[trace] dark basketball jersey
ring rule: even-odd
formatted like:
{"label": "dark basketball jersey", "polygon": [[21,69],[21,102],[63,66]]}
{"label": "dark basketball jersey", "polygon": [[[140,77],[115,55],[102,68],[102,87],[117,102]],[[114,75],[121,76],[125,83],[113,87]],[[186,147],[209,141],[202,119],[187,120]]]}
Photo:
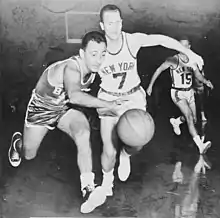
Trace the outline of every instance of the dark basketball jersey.
{"label": "dark basketball jersey", "polygon": [[95,75],[96,74],[93,74],[89,75],[85,80],[83,76],[82,67],[80,66],[79,57],[75,56],[61,61],[59,61],[51,65],[46,69],[45,70],[39,80],[36,86],[36,93],[41,96],[45,98],[47,100],[49,100],[56,104],[60,104],[64,103],[67,97],[67,94],[64,85],[63,74],[64,76],[64,69],[66,65],[65,63],[69,62],[70,61],[74,61],[78,69],[81,74],[81,90],[83,90],[87,89],[90,84],[94,81]]}

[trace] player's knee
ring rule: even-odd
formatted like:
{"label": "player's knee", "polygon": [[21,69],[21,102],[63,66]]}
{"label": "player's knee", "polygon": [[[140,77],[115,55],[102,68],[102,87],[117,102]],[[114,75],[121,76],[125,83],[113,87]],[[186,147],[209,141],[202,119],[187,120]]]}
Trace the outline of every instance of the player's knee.
{"label": "player's knee", "polygon": [[85,128],[81,129],[78,129],[76,133],[75,131],[75,136],[76,140],[89,139],[90,137],[90,132],[89,128]]}

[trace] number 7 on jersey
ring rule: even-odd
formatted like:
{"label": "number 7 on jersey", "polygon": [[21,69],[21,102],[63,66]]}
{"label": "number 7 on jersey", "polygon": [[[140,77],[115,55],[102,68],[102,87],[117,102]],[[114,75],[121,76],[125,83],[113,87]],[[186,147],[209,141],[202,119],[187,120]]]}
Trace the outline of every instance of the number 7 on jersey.
{"label": "number 7 on jersey", "polygon": [[122,89],[123,86],[126,78],[127,72],[120,72],[122,73],[117,73],[113,74],[113,78],[115,78],[115,79],[119,77],[121,78],[121,80],[119,84],[118,89]]}

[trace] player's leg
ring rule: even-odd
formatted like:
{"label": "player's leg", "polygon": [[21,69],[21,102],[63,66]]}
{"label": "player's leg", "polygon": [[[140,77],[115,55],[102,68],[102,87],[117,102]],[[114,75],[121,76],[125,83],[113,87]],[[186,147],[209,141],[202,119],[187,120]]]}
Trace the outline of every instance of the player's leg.
{"label": "player's leg", "polygon": [[193,112],[192,111],[190,108],[189,104],[186,99],[183,99],[176,102],[176,104],[185,117],[189,131],[191,135],[201,154],[205,153],[210,146],[212,144],[209,142],[203,143],[201,140],[199,135],[198,134],[194,124]]}
{"label": "player's leg", "polygon": [[206,122],[207,120],[206,116],[205,116],[204,101],[205,100],[204,97],[205,93],[204,95],[205,89],[203,84],[202,86],[198,87],[197,88],[197,98],[200,110],[201,118],[202,121]]}
{"label": "player's leg", "polygon": [[[130,174],[131,170],[131,166],[130,159],[131,155],[136,153],[140,151],[143,148],[141,147],[133,147],[125,145],[121,150],[119,158],[118,176],[121,181],[126,181],[128,178]],[[141,86],[140,90],[139,90],[132,94],[124,98],[127,100],[124,104],[123,106],[124,112],[130,109],[140,109],[146,111],[146,104],[147,106],[146,98],[146,94],[143,88]]]}
{"label": "player's leg", "polygon": [[11,165],[15,167],[19,166],[23,157],[27,160],[31,160],[32,159],[36,156],[37,152],[38,149],[45,135],[47,134],[48,130],[46,127],[40,126],[27,126],[25,123],[24,128],[23,135],[19,132],[15,132],[12,137],[11,142],[11,144],[8,153],[9,161]]}
{"label": "player's leg", "polygon": [[94,210],[98,206],[99,206],[105,202],[106,196],[100,192],[100,187],[95,188],[94,180],[95,174],[91,171],[93,170],[92,165],[92,155],[90,139],[90,126],[88,121],[85,115],[81,112],[77,110],[70,109],[61,117],[58,123],[57,127],[62,131],[68,134],[74,141],[77,147],[77,161],[80,172],[81,189],[84,200],[83,204],[81,206],[81,213],[88,213]]}
{"label": "player's leg", "polygon": [[44,113],[40,114],[39,115],[39,111],[43,111],[44,107],[44,105],[43,104],[35,94],[35,92],[33,92],[30,100],[28,104],[25,119],[24,126],[23,135],[19,132],[15,132],[13,135],[11,140],[11,144],[8,152],[9,162],[10,162],[12,166],[17,167],[21,163],[22,157],[23,157],[29,160],[29,159],[33,159],[36,155],[36,154],[41,142],[48,131],[48,127],[41,125],[43,120],[45,120],[45,116]]}
{"label": "player's leg", "polygon": [[[102,186],[105,190],[106,196],[112,196],[113,194],[113,190],[114,174],[113,174],[116,161],[117,147],[117,142],[118,140],[115,127],[117,123],[119,117],[113,117],[109,114],[102,114],[98,109],[98,112],[100,120],[100,129],[101,137],[103,145],[103,150],[101,156],[101,160],[103,176]],[[112,95],[100,90],[98,93],[98,98],[109,101],[116,100],[118,97]]]}
{"label": "player's leg", "polygon": [[[180,125],[185,122],[185,117],[183,116],[179,116],[179,117],[175,119],[176,118],[170,118],[170,122],[173,128],[173,130],[176,135],[180,135],[181,133]],[[172,89],[171,90],[171,98],[175,105],[182,97],[182,92],[178,90]]]}
{"label": "player's leg", "polygon": [[[189,104],[190,107],[193,113],[194,119],[194,123],[198,122],[197,121],[197,110],[196,105],[197,107],[195,100],[195,95],[193,94],[192,93],[188,100]],[[205,125],[203,125],[207,123],[206,122],[202,122],[201,131],[200,133],[202,142],[204,142],[205,138]],[[200,98],[199,102],[199,106],[200,104],[199,108],[201,112],[201,118],[203,119],[204,113],[202,116],[202,107],[203,101],[202,103]],[[199,94],[197,92],[197,98]],[[205,120],[201,120],[204,121],[205,121]],[[200,91],[202,91],[201,89]]]}
{"label": "player's leg", "polygon": [[113,174],[116,161],[117,147],[117,140],[118,140],[115,126],[118,120],[118,118],[109,117],[103,118],[105,117],[102,117],[100,123],[101,121],[101,136],[103,144],[103,151],[101,156],[101,160],[103,175],[102,187],[105,189],[107,197],[108,196],[112,196],[113,194],[112,187],[113,189],[114,176]]}
{"label": "player's leg", "polygon": [[194,90],[193,89],[191,90],[187,93],[188,97],[187,95],[187,101],[192,112],[194,124],[196,124],[197,120],[197,113],[196,109],[195,96]]}
{"label": "player's leg", "polygon": [[[173,101],[175,104],[181,100],[182,99],[187,99],[188,102],[192,102],[192,106],[193,107],[190,107],[192,111],[194,122],[196,122],[196,114],[195,105],[193,105],[194,102],[195,104],[194,94],[193,90],[187,91],[183,91],[172,89],[171,90],[171,97]],[[182,115],[176,118],[170,118],[170,123],[172,124],[173,130],[176,135],[180,135],[181,133],[180,125],[186,121],[186,119],[184,115]]]}

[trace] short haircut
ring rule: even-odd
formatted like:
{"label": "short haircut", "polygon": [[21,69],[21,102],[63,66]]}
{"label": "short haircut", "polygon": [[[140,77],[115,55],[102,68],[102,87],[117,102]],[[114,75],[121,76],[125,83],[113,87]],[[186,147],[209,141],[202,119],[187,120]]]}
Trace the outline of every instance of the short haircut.
{"label": "short haircut", "polygon": [[100,21],[103,22],[103,17],[105,12],[110,11],[118,11],[120,15],[121,19],[122,18],[122,14],[121,9],[117,6],[112,4],[108,4],[104,6],[103,6],[101,10],[100,11]]}
{"label": "short haircut", "polygon": [[190,38],[186,35],[183,35],[178,37],[178,41],[188,41],[191,45],[191,41]]}
{"label": "short haircut", "polygon": [[90,41],[94,41],[98,43],[102,43],[101,42],[105,43],[106,47],[107,46],[107,42],[104,34],[98,31],[92,31],[88,32],[83,36],[81,44],[81,49],[85,50],[87,46]]}

